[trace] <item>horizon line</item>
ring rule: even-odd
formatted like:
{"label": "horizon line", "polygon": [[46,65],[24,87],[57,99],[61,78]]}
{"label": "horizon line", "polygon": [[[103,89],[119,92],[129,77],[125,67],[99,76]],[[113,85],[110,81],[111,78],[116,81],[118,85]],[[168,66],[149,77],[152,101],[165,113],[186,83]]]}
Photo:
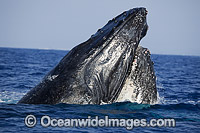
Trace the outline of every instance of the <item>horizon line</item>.
{"label": "horizon line", "polygon": [[[0,46],[0,48],[4,48],[19,49],[28,49],[32,50],[30,49],[35,50],[50,50],[65,51],[70,51],[71,49],[70,50],[66,49],[58,48],[59,49],[49,48],[30,48],[16,47],[8,47]],[[200,56],[200,55],[185,54],[173,54],[159,53],[152,53],[150,54],[157,55],[164,55],[179,56]]]}

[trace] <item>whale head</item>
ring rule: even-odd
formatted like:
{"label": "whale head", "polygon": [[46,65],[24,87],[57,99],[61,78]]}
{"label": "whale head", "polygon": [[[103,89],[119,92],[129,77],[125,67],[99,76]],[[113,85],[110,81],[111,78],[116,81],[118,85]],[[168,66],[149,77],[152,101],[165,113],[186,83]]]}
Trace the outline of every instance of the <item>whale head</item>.
{"label": "whale head", "polygon": [[18,103],[47,104],[65,103],[76,104],[91,104],[112,103],[116,101],[124,85],[132,70],[132,66],[135,56],[136,50],[141,40],[146,34],[148,27],[146,20],[147,10],[144,8],[134,8],[124,12],[111,20],[102,28],[100,29],[86,41],[80,44],[75,47],[59,62],[57,66],[48,73],[39,84],[26,94]]}

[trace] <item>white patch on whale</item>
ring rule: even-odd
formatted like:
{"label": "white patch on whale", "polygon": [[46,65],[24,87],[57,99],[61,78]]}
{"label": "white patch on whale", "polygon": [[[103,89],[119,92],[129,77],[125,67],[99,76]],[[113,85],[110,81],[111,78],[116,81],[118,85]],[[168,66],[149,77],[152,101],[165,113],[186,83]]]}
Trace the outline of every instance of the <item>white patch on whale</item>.
{"label": "white patch on whale", "polygon": [[[133,82],[130,76],[126,79],[126,80],[124,85],[116,101],[117,102],[122,102],[127,101],[140,103],[141,102],[140,99],[141,99],[139,95],[137,96],[136,97],[136,93],[135,93],[137,88]],[[134,61],[132,65],[132,71],[135,71],[136,67],[137,63],[136,65],[136,61]]]}
{"label": "white patch on whale", "polygon": [[48,76],[47,79],[51,81],[55,79],[55,78],[59,76],[57,75],[51,75],[53,76]]}

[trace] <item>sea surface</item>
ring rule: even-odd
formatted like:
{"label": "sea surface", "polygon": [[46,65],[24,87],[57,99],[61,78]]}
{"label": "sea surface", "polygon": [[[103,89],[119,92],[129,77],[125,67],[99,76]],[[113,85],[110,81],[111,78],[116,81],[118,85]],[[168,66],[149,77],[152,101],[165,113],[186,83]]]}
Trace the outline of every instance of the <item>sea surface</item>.
{"label": "sea surface", "polygon": [[[151,57],[154,62],[154,66],[157,78],[157,87],[159,94],[159,100],[157,104],[153,105],[132,103],[128,102],[117,103],[104,105],[76,105],[68,104],[46,105],[35,105],[17,104],[18,100],[32,88],[39,83],[44,76],[66,55],[68,51],[54,50],[24,49],[10,48],[0,48],[0,132],[69,132],[144,132],[191,132],[189,133],[200,132],[200,57],[198,56],[159,55],[151,55]],[[78,118],[82,119],[85,118],[98,116],[100,118],[107,116],[111,118],[138,119],[145,119],[149,120],[151,119],[172,118],[176,120],[176,127],[135,127],[129,131],[124,127],[47,127],[42,127],[39,120],[46,115],[52,118],[70,119],[71,118],[75,119]],[[37,124],[31,128],[26,126],[24,122],[27,115],[34,115],[37,120]]]}

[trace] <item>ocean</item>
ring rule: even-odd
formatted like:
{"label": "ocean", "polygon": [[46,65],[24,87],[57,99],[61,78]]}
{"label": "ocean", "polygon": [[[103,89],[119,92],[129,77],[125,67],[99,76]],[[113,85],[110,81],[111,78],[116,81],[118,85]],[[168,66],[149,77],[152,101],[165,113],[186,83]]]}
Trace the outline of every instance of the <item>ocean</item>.
{"label": "ocean", "polygon": [[[154,67],[157,78],[157,87],[159,94],[159,99],[157,104],[153,105],[132,103],[130,102],[125,102],[102,105],[80,105],[68,104],[46,105],[37,105],[17,104],[18,100],[32,88],[39,83],[44,76],[66,55],[68,51],[60,50],[49,50],[29,49],[7,48],[0,48],[0,132],[77,132],[147,132],[145,133],[154,132],[200,132],[200,56],[161,55],[152,54],[151,57],[154,62]],[[58,127],[49,126],[44,128],[41,124],[41,118],[46,115],[51,118],[60,119],[85,119],[89,117],[94,118],[98,117],[103,119],[106,116],[110,118],[121,119],[145,119],[148,121],[152,119],[168,119],[166,118],[174,119],[176,123],[175,127],[161,127],[157,126],[153,127],[133,127],[132,129],[128,129],[125,127],[111,127],[107,126],[97,127],[65,127]],[[37,122],[34,127],[28,127],[25,123],[25,119],[29,115],[34,115]],[[48,122],[46,118],[46,123]]]}

